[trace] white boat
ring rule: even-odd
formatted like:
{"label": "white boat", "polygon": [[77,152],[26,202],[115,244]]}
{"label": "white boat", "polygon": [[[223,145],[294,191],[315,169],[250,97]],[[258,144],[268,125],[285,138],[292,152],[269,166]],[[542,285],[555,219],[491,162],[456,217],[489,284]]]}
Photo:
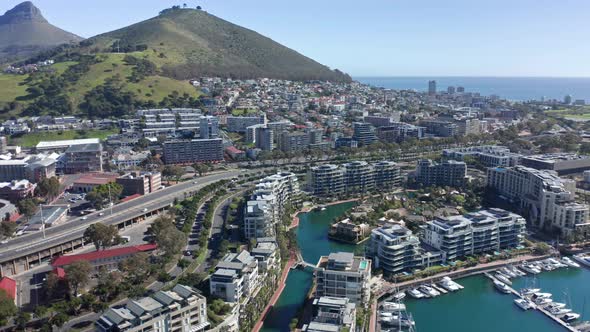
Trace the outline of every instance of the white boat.
{"label": "white boat", "polygon": [[509,265],[507,268],[517,275],[520,276],[525,276],[526,274],[526,273],[520,270],[514,266],[513,265]]}
{"label": "white boat", "polygon": [[503,293],[508,294],[511,292],[509,287],[504,283],[501,282],[497,280],[494,280],[494,285],[499,291]]}
{"label": "white boat", "polygon": [[557,302],[553,302],[546,308],[565,308],[566,306],[566,304],[564,303]]}
{"label": "white boat", "polygon": [[547,309],[550,313],[556,316],[558,316],[572,312],[572,310],[567,308],[550,308],[552,309]]}
{"label": "white boat", "polygon": [[568,267],[579,268],[580,268],[580,264],[577,263],[568,257],[563,257],[561,260],[563,264],[567,265]]}
{"label": "white boat", "polygon": [[539,274],[541,271],[534,266],[535,265],[527,264],[526,263],[522,265],[521,268],[525,271],[532,274]]}
{"label": "white boat", "polygon": [[551,303],[552,301],[552,299],[550,298],[536,298],[532,300],[534,303],[540,306],[545,306]]}
{"label": "white boat", "polygon": [[415,288],[407,290],[407,294],[411,297],[418,299],[421,299],[425,297],[425,295],[417,289]]}
{"label": "white boat", "polygon": [[401,292],[396,293],[393,297],[394,300],[398,302],[402,301],[406,297],[406,293],[404,293],[403,291]]}
{"label": "white boat", "polygon": [[510,278],[514,278],[518,276],[514,273],[514,272],[510,270],[506,267],[504,267],[500,269],[500,272],[505,275],[509,277]]}
{"label": "white boat", "polygon": [[511,285],[512,283],[509,279],[508,277],[501,273],[497,272],[495,276],[495,278],[502,282],[502,283],[506,284]]}
{"label": "white boat", "polygon": [[532,295],[532,294],[537,293],[541,291],[541,289],[537,288],[525,288],[521,289],[520,293],[525,296]]}
{"label": "white boat", "polygon": [[452,292],[460,290],[460,289],[459,285],[455,282],[453,281],[447,276],[448,277],[443,277],[441,281],[439,282],[440,286],[447,290]]}
{"label": "white boat", "polygon": [[518,298],[520,299],[515,299],[514,302],[517,306],[526,311],[527,310],[532,309],[536,309],[536,305],[530,301],[526,299],[522,298]]}
{"label": "white boat", "polygon": [[406,310],[406,308],[405,304],[393,302],[384,302],[382,306],[382,312],[385,313],[390,313],[402,311]]}
{"label": "white boat", "polygon": [[578,319],[579,317],[580,319],[580,314],[574,313],[567,313],[561,318],[566,322],[570,322]]}
{"label": "white boat", "polygon": [[579,255],[574,255],[573,258],[574,260],[582,265],[587,266],[585,267],[590,267],[590,254],[577,254]]}
{"label": "white boat", "polygon": [[427,285],[420,285],[418,289],[423,293],[428,296],[431,297],[435,297],[440,295],[440,292],[437,291],[431,287]]}

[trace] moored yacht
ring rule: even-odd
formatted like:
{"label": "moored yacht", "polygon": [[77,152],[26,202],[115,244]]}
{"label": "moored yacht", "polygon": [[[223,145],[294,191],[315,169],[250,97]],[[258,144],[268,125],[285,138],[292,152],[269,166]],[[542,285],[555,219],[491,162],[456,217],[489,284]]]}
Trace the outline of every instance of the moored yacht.
{"label": "moored yacht", "polygon": [[411,297],[418,299],[424,298],[425,296],[424,294],[417,289],[415,288],[407,290],[408,295]]}
{"label": "moored yacht", "polygon": [[539,274],[541,271],[534,265],[530,263],[523,263],[521,266],[522,269],[527,272],[533,274]]}
{"label": "moored yacht", "polygon": [[435,297],[440,295],[440,292],[437,291],[431,287],[427,285],[420,285],[418,289],[424,294],[427,296],[431,297]]}
{"label": "moored yacht", "polygon": [[445,278],[444,276],[440,282],[439,281],[440,286],[447,290],[452,292],[457,291],[461,289],[457,283],[452,280],[447,275]]}
{"label": "moored yacht", "polygon": [[524,298],[518,298],[520,299],[515,299],[514,302],[517,306],[526,311],[527,310],[532,309],[536,309],[536,305],[530,301]]}
{"label": "moored yacht", "polygon": [[505,294],[509,294],[511,292],[509,287],[504,283],[500,281],[496,280],[494,280],[494,285],[496,289]]}
{"label": "moored yacht", "polygon": [[566,313],[561,319],[567,322],[570,322],[578,319],[579,317],[580,319],[580,314],[576,313]]}
{"label": "moored yacht", "polygon": [[585,267],[590,267],[590,254],[579,254],[573,256],[573,259],[582,265],[587,266]]}
{"label": "moored yacht", "polygon": [[499,272],[498,271],[495,275],[495,278],[502,282],[502,283],[506,284],[511,285],[512,283],[509,278],[505,275]]}
{"label": "moored yacht", "polygon": [[563,263],[569,267],[579,268],[580,266],[581,265],[577,263],[570,258],[568,257],[564,257],[561,259],[562,263]]}

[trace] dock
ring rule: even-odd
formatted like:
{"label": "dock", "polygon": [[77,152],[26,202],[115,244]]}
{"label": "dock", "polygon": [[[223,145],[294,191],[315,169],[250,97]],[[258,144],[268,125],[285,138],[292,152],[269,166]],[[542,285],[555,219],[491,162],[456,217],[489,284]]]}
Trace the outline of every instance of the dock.
{"label": "dock", "polygon": [[[557,323],[567,330],[573,332],[581,332],[578,329],[561,320],[560,318],[552,314],[540,306],[537,306],[537,310],[538,310]],[[506,285],[509,289],[512,294],[519,298],[523,298],[521,294],[515,290],[509,285]],[[484,275],[493,281],[497,281],[501,282],[501,281],[497,279],[489,273],[485,271]]]}

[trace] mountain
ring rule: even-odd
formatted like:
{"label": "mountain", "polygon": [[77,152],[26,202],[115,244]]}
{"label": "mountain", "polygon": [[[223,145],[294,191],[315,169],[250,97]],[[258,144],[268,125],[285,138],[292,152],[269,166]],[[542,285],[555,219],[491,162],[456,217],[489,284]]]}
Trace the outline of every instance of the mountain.
{"label": "mountain", "polygon": [[27,1],[16,6],[0,17],[0,63],[11,61],[29,56],[39,51],[51,48],[61,44],[73,42],[80,42],[82,38],[52,25],[44,18],[40,10],[36,7],[31,2]]}
{"label": "mountain", "polygon": [[150,60],[159,65],[164,75],[178,79],[186,79],[201,76],[223,76],[239,78],[251,78],[262,77],[298,80],[310,80],[351,81],[349,76],[337,70],[333,70],[256,32],[231,23],[199,9],[173,8],[162,11],[158,16],[121,29],[96,36],[82,43],[90,50],[118,51],[151,50]]}

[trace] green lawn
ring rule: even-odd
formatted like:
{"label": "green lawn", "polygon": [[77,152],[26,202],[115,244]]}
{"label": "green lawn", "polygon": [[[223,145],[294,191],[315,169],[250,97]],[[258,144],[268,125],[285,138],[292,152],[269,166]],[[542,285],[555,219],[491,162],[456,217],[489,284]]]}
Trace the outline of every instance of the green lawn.
{"label": "green lawn", "polygon": [[14,101],[16,97],[27,95],[26,91],[27,85],[20,85],[29,75],[18,75],[4,74],[0,74],[0,103],[6,103]]}
{"label": "green lawn", "polygon": [[579,107],[567,108],[555,110],[549,110],[544,113],[551,115],[557,117],[575,120],[590,120],[590,106],[583,106]]}
{"label": "green lawn", "polygon": [[256,109],[235,109],[231,112],[233,116],[239,116],[243,115],[254,114],[258,113],[258,110]]}
{"label": "green lawn", "polygon": [[41,141],[64,140],[90,138],[98,138],[102,140],[106,139],[107,136],[119,133],[118,129],[112,129],[108,130],[71,130],[63,131],[41,132],[36,132],[10,138],[10,145],[17,145],[25,147],[34,147]]}

